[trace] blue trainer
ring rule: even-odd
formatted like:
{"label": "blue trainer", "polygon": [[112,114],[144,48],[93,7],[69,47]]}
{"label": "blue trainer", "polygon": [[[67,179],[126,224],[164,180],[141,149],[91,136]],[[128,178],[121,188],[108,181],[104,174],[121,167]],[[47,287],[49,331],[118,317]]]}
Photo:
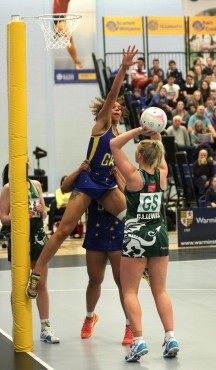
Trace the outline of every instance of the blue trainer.
{"label": "blue trainer", "polygon": [[176,339],[172,339],[168,342],[164,341],[163,346],[162,344],[163,350],[163,356],[164,358],[168,358],[175,357],[179,351],[178,341],[177,343]]}
{"label": "blue trainer", "polygon": [[144,340],[142,338],[141,340],[133,342],[130,347],[131,349],[127,356],[125,358],[126,362],[135,362],[139,360],[141,356],[142,356],[148,353],[148,349],[146,344]]}

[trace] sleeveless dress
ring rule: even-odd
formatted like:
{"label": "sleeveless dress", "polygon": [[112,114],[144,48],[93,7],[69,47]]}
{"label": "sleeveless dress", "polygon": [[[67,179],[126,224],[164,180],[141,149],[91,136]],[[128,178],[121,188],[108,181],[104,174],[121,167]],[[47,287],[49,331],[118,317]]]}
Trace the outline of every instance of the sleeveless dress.
{"label": "sleeveless dress", "polygon": [[119,250],[122,250],[123,245],[124,227],[124,223],[108,212],[96,201],[93,199],[88,208],[88,217],[87,221],[85,238],[83,243],[83,247],[87,250],[107,252]]}
{"label": "sleeveless dress", "polygon": [[[30,186],[28,190],[28,202],[29,206],[30,224],[30,253],[31,261],[33,261],[37,260],[43,248],[47,241],[47,237],[45,233],[43,224],[43,220],[41,216],[37,211],[35,207],[36,203],[40,202],[39,201],[39,195],[38,191],[33,182],[29,179],[28,179]],[[11,261],[11,240],[9,240],[8,245],[8,260]],[[22,248],[22,246],[19,247]]]}
{"label": "sleeveless dress", "polygon": [[96,135],[91,136],[87,152],[87,160],[89,160],[90,166],[90,172],[82,171],[75,182],[74,191],[84,193],[89,196],[93,199],[97,199],[107,190],[112,189],[117,187],[117,185],[113,175],[112,176],[111,171],[115,164],[113,156],[110,147],[110,140],[116,136],[113,132],[112,125],[107,131],[102,134]]}
{"label": "sleeveless dress", "polygon": [[160,186],[160,171],[158,170],[152,175],[143,170],[139,170],[140,173],[143,179],[143,188],[141,191],[133,192],[125,189],[125,193],[127,205],[126,221],[125,226],[123,248],[122,255],[126,257],[145,258],[150,257],[167,256],[169,253],[169,245],[167,229],[161,212],[161,205],[163,192]]}

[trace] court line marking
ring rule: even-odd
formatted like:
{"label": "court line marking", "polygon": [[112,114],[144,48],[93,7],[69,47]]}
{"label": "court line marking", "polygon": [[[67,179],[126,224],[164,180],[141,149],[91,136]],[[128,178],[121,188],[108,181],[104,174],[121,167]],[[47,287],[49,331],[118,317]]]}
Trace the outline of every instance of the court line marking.
{"label": "court line marking", "polygon": [[[33,353],[31,352],[24,352],[22,353],[26,353],[39,363],[47,369],[50,370],[56,370],[50,366],[45,362]],[[12,342],[13,342],[12,337],[5,332],[1,329],[0,328],[0,333]]]}

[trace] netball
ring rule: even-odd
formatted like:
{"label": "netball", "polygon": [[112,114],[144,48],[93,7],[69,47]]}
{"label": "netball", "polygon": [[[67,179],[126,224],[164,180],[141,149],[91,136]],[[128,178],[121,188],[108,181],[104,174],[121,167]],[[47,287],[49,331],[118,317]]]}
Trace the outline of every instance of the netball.
{"label": "netball", "polygon": [[143,125],[150,130],[154,131],[155,132],[159,132],[159,133],[164,130],[167,124],[167,117],[164,111],[161,109],[157,107],[149,107],[142,113],[141,118],[140,120],[142,125]]}

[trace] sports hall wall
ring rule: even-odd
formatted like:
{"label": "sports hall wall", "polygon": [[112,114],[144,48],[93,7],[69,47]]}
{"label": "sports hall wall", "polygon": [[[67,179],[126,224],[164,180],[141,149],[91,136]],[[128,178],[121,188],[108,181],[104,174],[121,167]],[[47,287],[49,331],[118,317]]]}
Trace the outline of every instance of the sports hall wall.
{"label": "sports hall wall", "polygon": [[[64,175],[69,173],[78,166],[85,157],[93,120],[89,107],[90,101],[100,94],[97,83],[77,84],[54,84],[54,52],[45,50],[44,38],[36,20],[28,18],[24,20],[27,26],[27,92],[28,100],[27,104],[28,118],[28,153],[32,170],[37,167],[36,161],[32,153],[37,146],[48,151],[48,157],[40,159],[40,167],[45,170],[49,180],[49,192],[53,192],[59,186],[60,178]],[[92,34],[94,51],[98,57],[103,57],[102,17],[107,15],[112,16],[130,16],[165,15],[170,16],[183,15],[182,6],[182,0],[151,0],[138,0],[134,3],[129,0],[85,0],[81,2],[77,0],[71,0],[71,7],[74,3],[74,12],[96,12],[96,33]],[[46,0],[29,1],[23,0],[11,0],[4,3],[1,16],[0,49],[0,120],[1,124],[0,141],[0,172],[8,161],[8,122],[7,99],[6,63],[6,26],[12,15],[17,14],[25,16],[29,16],[52,12],[52,0]],[[129,157],[133,158],[134,144],[130,143],[127,148]],[[79,52],[79,34],[78,28],[74,38],[77,49]],[[129,37],[125,37],[124,44],[121,45],[121,49],[131,43]]]}

